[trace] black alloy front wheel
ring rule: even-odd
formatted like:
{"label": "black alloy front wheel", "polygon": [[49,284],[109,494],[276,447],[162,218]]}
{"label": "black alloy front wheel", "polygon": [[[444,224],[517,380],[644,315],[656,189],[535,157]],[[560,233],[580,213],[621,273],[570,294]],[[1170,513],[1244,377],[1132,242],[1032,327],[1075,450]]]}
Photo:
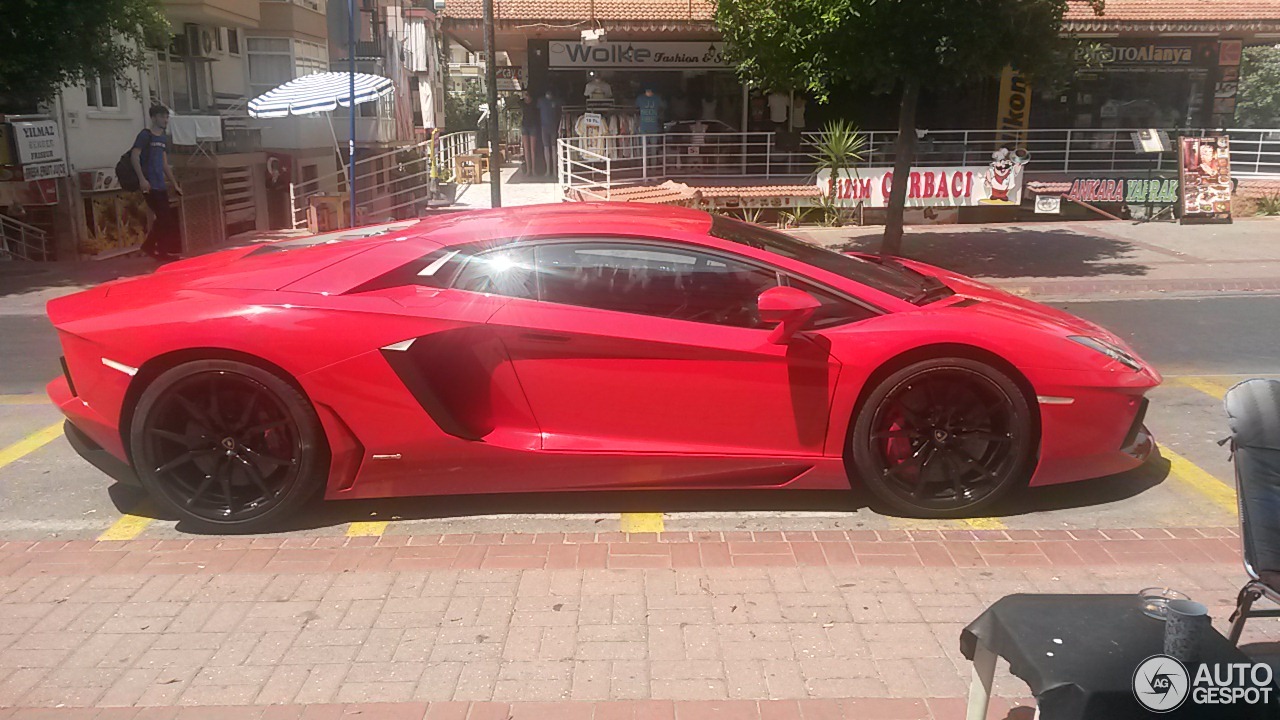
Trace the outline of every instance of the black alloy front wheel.
{"label": "black alloy front wheel", "polygon": [[911,516],[935,518],[974,517],[1014,489],[1026,484],[1033,469],[1036,448],[1033,420],[1027,398],[1008,375],[984,363],[964,358],[940,358],[917,362],[887,377],[867,398],[852,432],[852,459],[860,477],[873,494],[896,511]]}

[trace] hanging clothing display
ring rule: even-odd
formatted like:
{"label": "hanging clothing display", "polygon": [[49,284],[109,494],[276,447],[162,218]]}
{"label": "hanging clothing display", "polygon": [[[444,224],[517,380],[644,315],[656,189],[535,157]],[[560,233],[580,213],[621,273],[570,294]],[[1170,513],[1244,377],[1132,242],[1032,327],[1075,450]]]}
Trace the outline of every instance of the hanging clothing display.
{"label": "hanging clothing display", "polygon": [[774,92],[768,95],[767,101],[769,109],[771,122],[776,123],[786,123],[788,118],[788,109],[791,104],[789,94],[778,92]]}

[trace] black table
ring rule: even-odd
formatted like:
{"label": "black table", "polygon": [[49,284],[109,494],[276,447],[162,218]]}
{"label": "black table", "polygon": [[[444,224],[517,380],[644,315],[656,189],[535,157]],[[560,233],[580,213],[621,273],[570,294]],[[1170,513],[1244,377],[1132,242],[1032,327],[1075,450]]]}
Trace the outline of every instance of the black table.
{"label": "black table", "polygon": [[[1045,720],[1151,718],[1280,719],[1280,690],[1272,689],[1269,704],[1197,705],[1192,695],[1176,710],[1158,715],[1142,706],[1134,696],[1134,673],[1146,658],[1163,653],[1164,621],[1143,615],[1137,595],[1018,595],[1003,597],[963,630],[960,637],[962,654],[974,663],[974,677],[970,693],[969,718],[985,720],[996,656],[1009,660],[1011,673],[1028,684],[1038,703],[1038,714]],[[1250,658],[1215,630],[1210,630],[1203,640],[1198,664],[1251,663]],[[1194,679],[1198,663],[1187,663],[1186,671]]]}

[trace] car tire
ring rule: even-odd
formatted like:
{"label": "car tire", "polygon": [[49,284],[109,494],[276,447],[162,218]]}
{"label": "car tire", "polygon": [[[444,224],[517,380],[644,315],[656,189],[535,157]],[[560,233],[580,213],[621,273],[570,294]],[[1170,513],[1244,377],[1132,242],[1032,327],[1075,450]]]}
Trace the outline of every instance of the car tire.
{"label": "car tire", "polygon": [[178,517],[181,523],[199,532],[244,533],[277,527],[296,512],[322,489],[329,469],[329,451],[320,420],[307,398],[291,384],[270,371],[248,363],[219,359],[188,362],[161,373],[141,393],[130,428],[130,445],[134,467],[144,487],[161,506]]}
{"label": "car tire", "polygon": [[1018,385],[1004,371],[970,358],[944,357],[917,361],[892,373],[871,390],[854,421],[849,447],[853,478],[860,479],[872,494],[894,512],[913,517],[949,518],[978,516],[1020,486],[1025,486],[1034,468],[1037,445],[1036,429],[1030,403]]}

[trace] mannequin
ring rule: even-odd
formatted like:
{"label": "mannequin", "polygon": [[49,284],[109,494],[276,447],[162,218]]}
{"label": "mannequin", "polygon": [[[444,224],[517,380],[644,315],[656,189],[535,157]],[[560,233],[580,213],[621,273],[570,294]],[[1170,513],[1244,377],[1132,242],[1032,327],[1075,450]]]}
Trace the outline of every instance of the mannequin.
{"label": "mannequin", "polygon": [[613,98],[612,88],[609,84],[593,72],[584,89],[584,96],[588,103],[607,102],[611,101]]}
{"label": "mannequin", "polygon": [[646,87],[642,95],[637,98],[636,105],[640,112],[639,133],[647,135],[660,133],[662,128],[662,115],[666,105],[662,98],[656,93],[652,87]]}
{"label": "mannequin", "polygon": [[786,123],[788,118],[788,110],[791,103],[789,95],[786,93],[775,91],[768,94],[767,101],[770,115],[769,120],[776,125],[781,125]]}
{"label": "mannequin", "polygon": [[792,128],[799,130],[805,127],[806,98],[802,95],[796,94],[792,104],[791,118]]}
{"label": "mannequin", "polygon": [[557,165],[557,150],[556,146],[559,135],[560,113],[561,105],[549,88],[537,102],[540,124],[539,128],[541,136],[543,153],[546,163],[547,175],[555,176]]}

